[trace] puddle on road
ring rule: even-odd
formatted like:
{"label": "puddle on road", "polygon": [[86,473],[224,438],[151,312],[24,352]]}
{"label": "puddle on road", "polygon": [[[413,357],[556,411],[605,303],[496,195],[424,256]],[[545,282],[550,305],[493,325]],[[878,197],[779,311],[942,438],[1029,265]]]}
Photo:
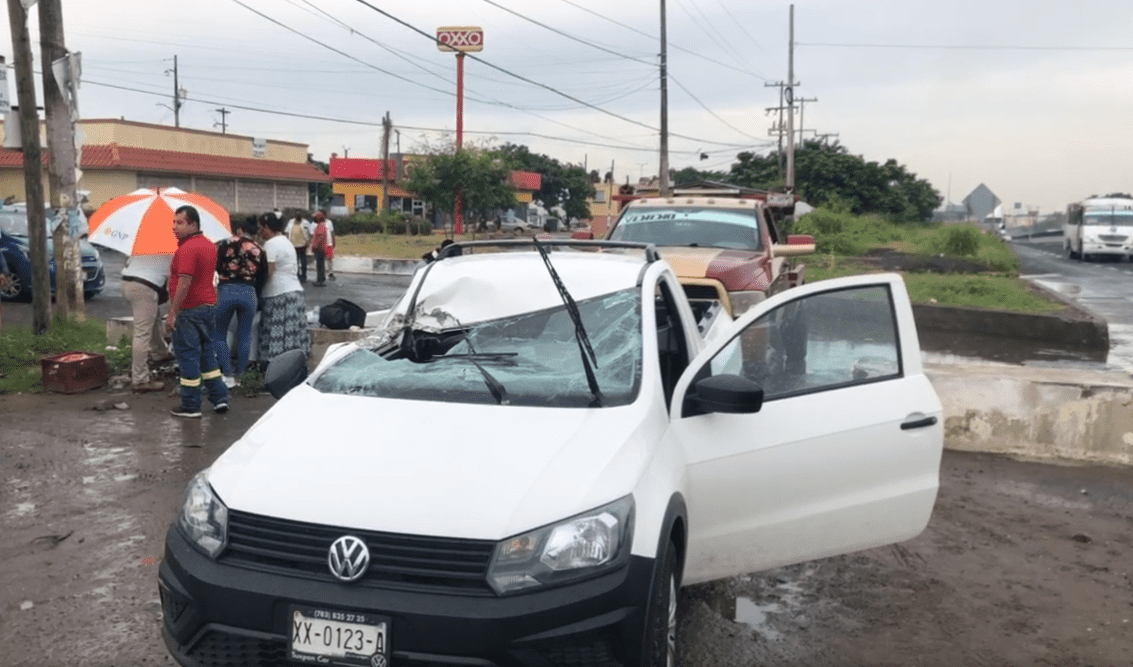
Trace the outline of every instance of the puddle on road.
{"label": "puddle on road", "polygon": [[[782,621],[797,622],[803,613],[802,586],[799,582],[775,577],[771,586],[759,585],[755,594],[743,595],[734,590],[727,591],[721,590],[709,595],[706,603],[724,618],[745,625],[766,641],[777,641],[783,639],[784,633],[775,627],[782,627]],[[742,588],[750,588],[745,584],[753,580],[749,575],[738,579]]]}

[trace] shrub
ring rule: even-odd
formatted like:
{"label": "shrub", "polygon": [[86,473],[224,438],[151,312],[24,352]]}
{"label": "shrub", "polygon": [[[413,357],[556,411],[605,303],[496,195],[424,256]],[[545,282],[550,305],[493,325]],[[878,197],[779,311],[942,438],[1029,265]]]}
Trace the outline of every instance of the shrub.
{"label": "shrub", "polygon": [[980,246],[980,238],[983,234],[979,229],[970,225],[956,225],[945,228],[943,246],[945,254],[957,256],[975,256]]}

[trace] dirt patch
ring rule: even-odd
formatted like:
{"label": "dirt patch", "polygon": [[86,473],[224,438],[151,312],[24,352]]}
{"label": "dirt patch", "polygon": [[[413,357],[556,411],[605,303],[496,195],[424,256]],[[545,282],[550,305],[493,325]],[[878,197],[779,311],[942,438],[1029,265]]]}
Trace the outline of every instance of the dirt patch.
{"label": "dirt patch", "polygon": [[[929,527],[921,536],[905,543],[683,589],[680,599],[680,639],[683,667],[734,665],[930,667],[1044,665],[1070,667],[1131,665],[1133,654],[1133,477],[1128,469],[1061,466],[1021,462],[998,456],[945,452],[941,490]],[[114,394],[103,390],[83,394],[0,396],[4,427],[0,434],[0,535],[0,665],[120,667],[172,664],[162,642],[156,578],[166,532],[190,477],[209,464],[275,402],[271,398],[235,395],[230,413],[180,421],[167,414],[175,396]],[[129,408],[98,411],[91,408],[111,398]]]}
{"label": "dirt patch", "polygon": [[888,248],[881,247],[872,249],[859,259],[869,265],[876,266],[883,271],[908,272],[956,273],[975,274],[992,272],[988,266],[970,259],[944,256],[928,256],[908,254]]}

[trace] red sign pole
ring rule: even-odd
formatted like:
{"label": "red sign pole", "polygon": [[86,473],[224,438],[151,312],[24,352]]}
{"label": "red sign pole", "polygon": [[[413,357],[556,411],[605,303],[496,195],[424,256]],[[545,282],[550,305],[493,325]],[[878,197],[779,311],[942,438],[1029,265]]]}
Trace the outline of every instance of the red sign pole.
{"label": "red sign pole", "polygon": [[[462,150],[463,146],[463,90],[464,68],[464,53],[458,51],[456,55],[457,61],[457,96],[456,119],[456,151]],[[463,191],[458,189],[456,196],[454,216],[454,234],[463,234]]]}

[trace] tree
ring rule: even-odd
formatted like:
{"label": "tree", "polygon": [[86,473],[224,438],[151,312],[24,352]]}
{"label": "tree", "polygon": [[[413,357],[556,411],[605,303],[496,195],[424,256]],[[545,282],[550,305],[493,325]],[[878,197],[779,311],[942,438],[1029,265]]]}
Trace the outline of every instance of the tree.
{"label": "tree", "polygon": [[451,212],[455,210],[456,193],[463,190],[464,208],[470,218],[478,216],[482,221],[490,211],[514,207],[517,203],[513,191],[507,180],[509,169],[497,153],[471,148],[453,152],[435,152],[415,164],[405,188],[439,209]]}
{"label": "tree", "polygon": [[[844,202],[853,214],[878,213],[904,220],[927,220],[943,200],[928,181],[919,178],[892,158],[882,164],[865,161],[863,157],[849,154],[844,146],[811,140],[798,147],[795,154],[797,192],[812,205],[821,206],[835,201]],[[746,152],[737,156],[738,162],[732,166],[730,181],[739,185],[765,189],[776,189],[785,184],[776,152],[763,156]]]}
{"label": "tree", "polygon": [[533,196],[545,207],[550,209],[556,206],[562,207],[568,220],[572,218],[589,219],[590,215],[588,202],[595,194],[592,178],[582,167],[573,165],[564,165],[558,161],[545,155],[531,153],[526,146],[508,143],[497,149],[511,169],[538,173],[542,176],[541,189]]}
{"label": "tree", "polygon": [[682,169],[674,172],[672,181],[675,186],[680,186],[707,180],[723,182],[730,178],[726,172],[716,171],[705,171],[697,169],[693,167],[686,167]]}

